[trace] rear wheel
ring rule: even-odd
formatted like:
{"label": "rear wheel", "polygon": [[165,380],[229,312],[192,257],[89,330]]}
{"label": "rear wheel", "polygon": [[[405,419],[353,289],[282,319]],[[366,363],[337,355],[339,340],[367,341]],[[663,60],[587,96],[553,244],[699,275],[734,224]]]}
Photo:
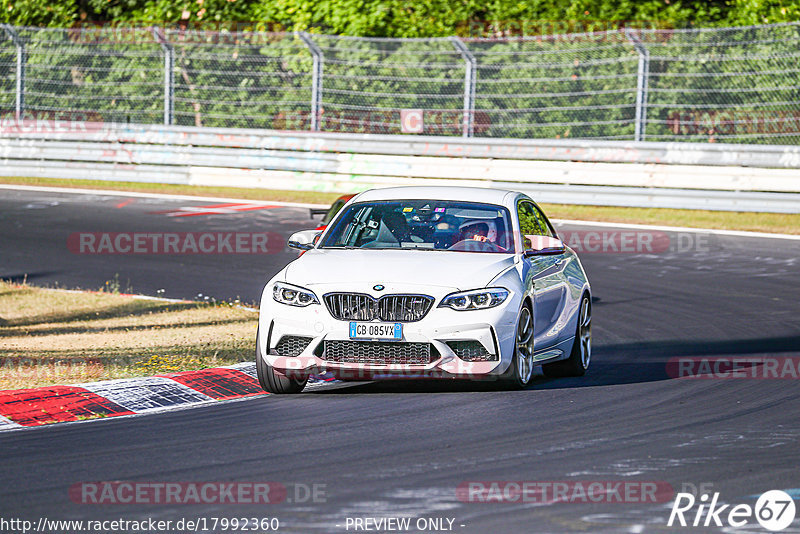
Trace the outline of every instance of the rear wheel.
{"label": "rear wheel", "polygon": [[584,294],[581,301],[581,305],[578,314],[578,321],[575,338],[570,355],[568,359],[543,365],[542,369],[545,375],[553,377],[583,376],[588,368],[591,360],[591,306],[589,294]]}
{"label": "rear wheel", "polygon": [[307,377],[302,379],[288,377],[278,373],[266,362],[262,356],[260,338],[260,331],[256,339],[256,366],[258,379],[261,386],[267,393],[280,394],[300,393],[304,388],[308,379]]}
{"label": "rear wheel", "polygon": [[525,387],[530,382],[533,372],[533,317],[530,307],[526,304],[521,309],[518,320],[516,330],[514,355],[511,365],[502,378],[503,382],[510,387],[519,389]]}

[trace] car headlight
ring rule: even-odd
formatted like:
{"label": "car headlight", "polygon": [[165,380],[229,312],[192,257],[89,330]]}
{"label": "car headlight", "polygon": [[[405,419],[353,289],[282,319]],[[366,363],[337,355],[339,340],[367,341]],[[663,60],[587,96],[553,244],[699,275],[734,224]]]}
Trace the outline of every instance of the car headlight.
{"label": "car headlight", "polygon": [[316,296],[312,291],[303,288],[282,283],[276,282],[273,288],[273,299],[277,302],[288,305],[302,307],[312,304],[320,304]]}
{"label": "car headlight", "polygon": [[509,291],[503,288],[488,288],[486,289],[474,290],[450,294],[444,298],[439,306],[442,307],[448,307],[460,311],[492,308],[504,302],[509,295]]}

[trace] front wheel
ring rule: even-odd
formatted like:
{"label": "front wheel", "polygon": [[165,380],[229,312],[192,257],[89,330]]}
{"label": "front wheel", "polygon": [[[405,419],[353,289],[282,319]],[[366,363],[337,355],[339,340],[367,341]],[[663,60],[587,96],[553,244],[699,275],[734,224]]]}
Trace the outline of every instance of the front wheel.
{"label": "front wheel", "polygon": [[584,294],[581,301],[581,305],[578,314],[578,321],[575,338],[570,355],[568,359],[547,364],[542,366],[543,373],[547,376],[552,377],[556,377],[583,376],[588,368],[591,360],[591,306],[589,294]]}
{"label": "front wheel", "polygon": [[517,323],[515,339],[515,344],[513,360],[509,368],[502,377],[503,382],[509,387],[517,389],[524,388],[530,381],[533,374],[533,342],[534,338],[533,319],[532,313],[530,307],[526,304],[521,309]]}
{"label": "front wheel", "polygon": [[260,339],[260,331],[256,339],[256,366],[258,379],[261,386],[265,392],[275,394],[288,394],[301,392],[304,388],[308,379],[307,377],[303,379],[291,378],[276,372],[262,357]]}

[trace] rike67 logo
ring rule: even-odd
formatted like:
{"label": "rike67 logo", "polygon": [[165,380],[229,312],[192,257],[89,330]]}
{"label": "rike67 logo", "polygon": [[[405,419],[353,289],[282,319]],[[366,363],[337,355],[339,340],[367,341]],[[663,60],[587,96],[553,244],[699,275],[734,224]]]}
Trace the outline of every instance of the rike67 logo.
{"label": "rike67 logo", "polygon": [[736,528],[740,528],[756,521],[764,529],[775,532],[786,529],[795,520],[796,508],[793,498],[786,492],[779,490],[770,490],[761,495],[753,508],[747,504],[732,505],[728,504],[719,504],[719,492],[714,493],[709,503],[709,494],[703,494],[699,499],[699,505],[695,511],[691,511],[697,503],[695,496],[690,493],[678,493],[672,507],[667,526],[719,527],[728,526]]}

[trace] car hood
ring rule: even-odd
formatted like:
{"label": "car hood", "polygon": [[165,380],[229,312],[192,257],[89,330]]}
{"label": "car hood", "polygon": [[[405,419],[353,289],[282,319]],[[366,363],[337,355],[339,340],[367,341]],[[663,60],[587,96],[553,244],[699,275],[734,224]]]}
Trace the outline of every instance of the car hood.
{"label": "car hood", "polygon": [[285,282],[307,287],[326,286],[349,287],[382,284],[389,291],[415,287],[440,287],[455,291],[485,287],[499,274],[514,265],[514,256],[510,254],[478,253],[416,250],[312,249],[287,266],[285,273]]}

